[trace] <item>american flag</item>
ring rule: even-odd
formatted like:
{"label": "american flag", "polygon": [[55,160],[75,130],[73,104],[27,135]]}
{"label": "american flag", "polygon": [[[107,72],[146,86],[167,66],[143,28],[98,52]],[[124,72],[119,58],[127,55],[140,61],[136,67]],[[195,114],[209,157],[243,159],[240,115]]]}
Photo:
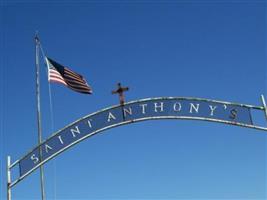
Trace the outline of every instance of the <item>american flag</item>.
{"label": "american flag", "polygon": [[48,81],[50,82],[54,82],[62,84],[77,92],[88,94],[92,94],[92,89],[87,83],[85,79],[79,74],[65,67],[51,59],[47,57],[46,56],[46,61],[48,68]]}

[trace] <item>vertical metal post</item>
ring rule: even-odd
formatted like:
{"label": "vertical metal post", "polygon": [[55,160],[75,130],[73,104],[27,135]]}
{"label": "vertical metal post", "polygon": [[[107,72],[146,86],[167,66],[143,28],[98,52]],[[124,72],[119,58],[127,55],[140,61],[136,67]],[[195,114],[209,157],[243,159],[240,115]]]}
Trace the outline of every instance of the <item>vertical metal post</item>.
{"label": "vertical metal post", "polygon": [[[42,134],[41,122],[41,118],[40,99],[40,80],[39,73],[40,75],[39,57],[39,46],[40,44],[39,39],[37,33],[35,36],[35,48],[36,72],[36,89],[37,107],[37,116],[38,134],[38,144],[41,144],[42,140]],[[45,196],[44,181],[44,172],[43,165],[41,165],[40,168],[40,174],[41,192],[42,200],[45,200]],[[42,161],[42,150],[40,145],[39,149],[39,153],[40,161]]]}
{"label": "vertical metal post", "polygon": [[262,104],[264,108],[266,120],[267,120],[267,108],[265,99],[264,95],[261,95],[261,98]]}
{"label": "vertical metal post", "polygon": [[11,171],[10,167],[11,163],[11,157],[9,156],[7,156],[7,200],[11,200],[11,186],[10,188],[11,182]]}

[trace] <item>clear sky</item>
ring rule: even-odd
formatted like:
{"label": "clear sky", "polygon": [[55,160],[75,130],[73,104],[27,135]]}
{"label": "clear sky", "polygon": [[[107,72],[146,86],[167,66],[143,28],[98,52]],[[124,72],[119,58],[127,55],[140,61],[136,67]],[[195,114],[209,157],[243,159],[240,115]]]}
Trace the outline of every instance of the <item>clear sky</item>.
{"label": "clear sky", "polygon": [[[126,95],[127,101],[151,97],[185,96],[198,97],[257,105],[261,105],[260,94],[266,94],[266,2],[257,0],[233,1],[85,1],[31,1],[0,0],[0,10],[0,40],[1,128],[0,140],[1,162],[0,199],[6,199],[6,156],[11,155],[13,162],[23,156],[37,144],[37,132],[35,91],[34,34],[38,29],[45,54],[85,76],[94,91],[93,95],[83,95],[56,84],[52,84],[52,97],[54,112],[54,132],[81,117],[101,109],[118,103],[118,97],[110,94],[119,81],[131,89]],[[143,122],[124,126],[109,130],[84,141],[68,150],[45,165],[45,184],[47,199],[210,199],[266,199],[266,132],[202,121],[169,120]],[[39,171],[36,171],[12,189],[14,199],[40,199]],[[43,129],[43,137],[46,138],[52,134],[48,89],[45,67],[42,60],[41,81],[41,98]],[[265,126],[264,116],[256,113],[259,122]]]}

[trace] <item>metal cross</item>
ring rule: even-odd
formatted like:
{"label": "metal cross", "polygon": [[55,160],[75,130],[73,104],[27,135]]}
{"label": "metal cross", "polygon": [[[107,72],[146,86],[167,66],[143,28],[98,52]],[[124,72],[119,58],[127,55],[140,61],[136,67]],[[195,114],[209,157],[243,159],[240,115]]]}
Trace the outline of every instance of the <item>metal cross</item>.
{"label": "metal cross", "polygon": [[112,93],[113,94],[119,94],[119,98],[121,106],[122,105],[124,105],[125,101],[125,99],[124,92],[129,90],[129,88],[127,87],[123,87],[122,88],[121,83],[119,83],[117,84],[118,88],[117,90],[113,90]]}

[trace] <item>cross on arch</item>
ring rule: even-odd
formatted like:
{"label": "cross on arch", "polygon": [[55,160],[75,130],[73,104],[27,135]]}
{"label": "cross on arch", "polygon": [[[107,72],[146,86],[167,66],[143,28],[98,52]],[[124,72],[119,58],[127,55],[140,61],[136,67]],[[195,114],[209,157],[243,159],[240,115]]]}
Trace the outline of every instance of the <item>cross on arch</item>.
{"label": "cross on arch", "polygon": [[121,83],[119,83],[117,84],[118,88],[117,89],[112,91],[112,94],[118,94],[119,96],[120,105],[124,105],[125,101],[125,99],[124,92],[129,90],[129,87],[123,87],[122,88]]}

